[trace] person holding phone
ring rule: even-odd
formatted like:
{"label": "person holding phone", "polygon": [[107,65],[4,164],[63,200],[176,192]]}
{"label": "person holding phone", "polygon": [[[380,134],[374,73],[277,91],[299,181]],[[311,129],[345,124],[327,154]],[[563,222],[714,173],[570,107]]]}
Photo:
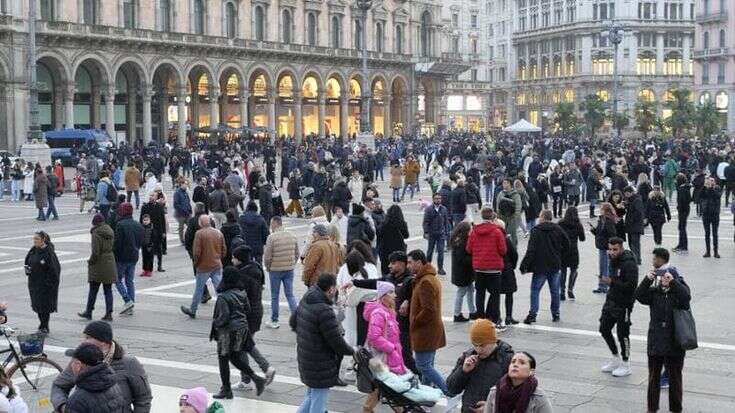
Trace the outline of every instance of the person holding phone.
{"label": "person holding phone", "polygon": [[721,196],[722,192],[719,186],[717,185],[714,177],[710,176],[705,180],[704,187],[701,192],[699,199],[705,233],[706,252],[703,257],[708,259],[711,255],[711,251],[710,247],[712,246],[714,250],[714,258],[720,258],[718,251],[718,229],[720,217],[721,201]]}

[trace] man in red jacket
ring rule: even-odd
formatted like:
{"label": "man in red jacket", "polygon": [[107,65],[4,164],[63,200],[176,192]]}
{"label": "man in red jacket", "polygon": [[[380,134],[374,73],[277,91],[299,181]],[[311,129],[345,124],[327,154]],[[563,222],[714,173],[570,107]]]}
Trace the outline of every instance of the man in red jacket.
{"label": "man in red jacket", "polygon": [[[490,206],[485,206],[481,211],[482,223],[474,227],[470,234],[466,247],[466,252],[472,256],[472,265],[476,278],[475,286],[477,311],[482,317],[490,319],[499,330],[505,327],[500,326],[500,298],[501,276],[504,266],[504,256],[507,250],[505,235],[502,229],[494,222],[496,215]],[[485,297],[486,291],[489,295],[489,300],[485,306]]]}

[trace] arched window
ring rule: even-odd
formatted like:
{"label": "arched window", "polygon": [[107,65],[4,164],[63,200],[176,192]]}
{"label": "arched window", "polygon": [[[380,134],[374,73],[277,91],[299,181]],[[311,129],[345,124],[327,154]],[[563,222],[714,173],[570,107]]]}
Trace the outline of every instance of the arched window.
{"label": "arched window", "polygon": [[168,32],[172,30],[171,21],[172,23],[171,14],[171,0],[160,0],[159,7],[159,12],[161,16],[161,30]]}
{"label": "arched window", "polygon": [[229,1],[226,5],[226,12],[225,10],[226,18],[226,36],[229,38],[235,38],[237,35],[237,12],[235,4]]}
{"label": "arched window", "polygon": [[403,35],[402,26],[400,25],[396,25],[395,32],[395,48],[394,52],[398,54],[402,54],[403,52]]}
{"label": "arched window", "polygon": [[260,41],[264,40],[265,35],[265,31],[264,24],[265,26],[264,17],[264,12],[262,7],[258,5],[255,7],[254,14],[254,31],[255,31],[254,35],[255,39]]}
{"label": "arched window", "polygon": [[282,39],[283,43],[291,43],[292,39],[291,32],[292,34],[292,27],[291,12],[287,9],[282,10]]}
{"label": "arched window", "polygon": [[362,43],[363,45],[362,36],[362,27],[360,19],[356,19],[355,22],[354,45],[355,49],[360,50],[362,49]]}
{"label": "arched window", "polygon": [[204,34],[205,26],[205,15],[204,0],[194,0],[194,34]]}
{"label": "arched window", "polygon": [[317,30],[317,21],[316,17],[314,13],[308,13],[307,18],[307,43],[311,46],[315,46],[317,42],[316,40],[317,36],[316,34]]}
{"label": "arched window", "polygon": [[89,25],[93,25],[98,24],[98,5],[97,0],[84,0],[83,5],[83,15],[84,23]]}
{"label": "arched window", "polygon": [[383,25],[380,21],[376,24],[375,37],[375,49],[378,53],[383,51],[383,42],[384,38],[383,29]]}
{"label": "arched window", "polygon": [[421,47],[421,56],[426,57],[431,55],[431,33],[430,29],[431,21],[431,16],[429,12],[425,11],[421,17],[420,35]]}
{"label": "arched window", "polygon": [[331,20],[331,38],[330,43],[333,48],[339,48],[341,45],[341,24],[339,16],[334,15]]}
{"label": "arched window", "polygon": [[703,48],[705,49],[709,49],[709,32],[705,31],[703,35]]}
{"label": "arched window", "polygon": [[654,92],[650,89],[641,89],[639,92],[639,99],[644,102],[651,103],[655,102],[656,97]]}
{"label": "arched window", "polygon": [[722,48],[726,47],[725,45],[726,39],[725,30],[723,29],[721,29],[719,33],[719,47]]}

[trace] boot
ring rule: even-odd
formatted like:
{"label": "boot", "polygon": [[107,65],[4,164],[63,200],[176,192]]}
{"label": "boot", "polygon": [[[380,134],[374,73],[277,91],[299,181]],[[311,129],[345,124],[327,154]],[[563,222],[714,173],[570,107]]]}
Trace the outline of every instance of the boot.
{"label": "boot", "polygon": [[256,388],[256,396],[260,396],[263,392],[265,388],[266,384],[266,379],[261,377],[257,375],[253,375],[252,379],[255,384]]}
{"label": "boot", "polygon": [[575,270],[570,272],[567,289],[567,295],[570,300],[575,300],[574,292],[573,291],[576,281],[578,274],[577,270]]}
{"label": "boot", "polygon": [[233,399],[233,394],[231,388],[223,386],[220,390],[219,393],[213,395],[212,397],[215,399]]}
{"label": "boot", "polygon": [[112,314],[113,313],[109,312],[105,314],[105,315],[101,320],[109,322],[111,322],[113,321]]}
{"label": "boot", "polygon": [[205,304],[212,299],[211,295],[209,292],[208,288],[205,288],[203,293],[202,295],[201,304]]}
{"label": "boot", "polygon": [[595,207],[594,205],[590,205],[589,210],[590,208],[589,218],[595,218]]}
{"label": "boot", "polygon": [[91,320],[92,318],[92,313],[89,311],[86,311],[78,313],[78,316],[82,318],[87,320]]}

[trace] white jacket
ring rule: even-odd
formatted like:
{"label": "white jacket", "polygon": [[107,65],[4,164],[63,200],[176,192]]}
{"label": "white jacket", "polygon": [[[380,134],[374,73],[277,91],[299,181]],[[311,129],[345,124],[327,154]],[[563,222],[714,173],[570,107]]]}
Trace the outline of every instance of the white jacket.
{"label": "white jacket", "polygon": [[22,398],[20,394],[20,390],[16,387],[15,389],[16,395],[13,399],[9,400],[7,398],[8,389],[4,388],[0,389],[0,413],[28,413],[28,408],[25,402]]}

